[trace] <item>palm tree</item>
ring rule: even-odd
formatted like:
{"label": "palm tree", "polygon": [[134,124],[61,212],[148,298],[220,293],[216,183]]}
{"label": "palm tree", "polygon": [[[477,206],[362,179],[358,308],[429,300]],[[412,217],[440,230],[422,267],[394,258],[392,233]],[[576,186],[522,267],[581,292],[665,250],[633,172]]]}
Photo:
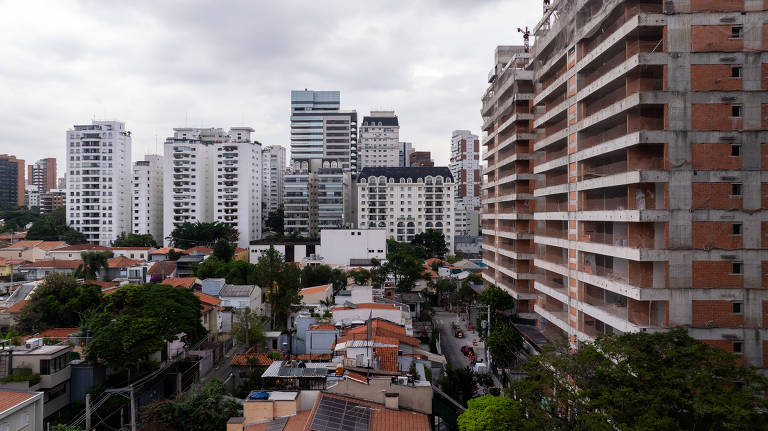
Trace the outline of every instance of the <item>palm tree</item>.
{"label": "palm tree", "polygon": [[108,260],[113,257],[113,253],[109,250],[104,252],[81,252],[81,259],[84,262],[77,267],[74,274],[76,278],[82,278],[86,280],[96,280],[102,268],[107,271],[108,267]]}

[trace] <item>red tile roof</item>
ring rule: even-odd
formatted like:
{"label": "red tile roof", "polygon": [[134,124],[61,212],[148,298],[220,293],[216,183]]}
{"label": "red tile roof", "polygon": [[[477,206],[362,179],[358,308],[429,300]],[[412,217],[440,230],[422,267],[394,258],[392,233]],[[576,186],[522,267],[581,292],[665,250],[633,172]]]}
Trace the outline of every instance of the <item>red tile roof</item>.
{"label": "red tile roof", "polygon": [[175,272],[177,264],[175,261],[160,261],[155,263],[151,266],[147,272],[148,275],[169,275]]}
{"label": "red tile roof", "polygon": [[186,251],[182,249],[171,247],[165,247],[153,251],[149,254],[154,255],[165,255],[169,253],[172,249],[180,253],[186,253]]}
{"label": "red tile roof", "polygon": [[26,260],[20,259],[12,259],[0,258],[0,266],[13,265],[20,265],[27,262]]}
{"label": "red tile roof", "polygon": [[309,287],[302,289],[298,292],[302,295],[304,295],[323,292],[328,290],[332,286],[329,284],[325,285],[324,285]]}
{"label": "red tile roof", "polygon": [[41,244],[37,245],[38,248],[44,250],[53,250],[67,246],[67,243],[62,241],[43,241]]}
{"label": "red tile roof", "polygon": [[296,360],[309,361],[330,361],[332,357],[330,353],[325,354],[301,354],[296,356]]}
{"label": "red tile roof", "polygon": [[44,241],[40,240],[21,240],[23,241],[18,241],[18,242],[7,247],[5,248],[8,249],[21,249],[35,247],[42,243]]}
{"label": "red tile roof", "polygon": [[19,268],[45,268],[68,269],[75,269],[84,262],[81,260],[61,260],[39,260],[29,263],[23,265]]}
{"label": "red tile roof", "polygon": [[108,249],[112,250],[127,251],[147,251],[152,249],[155,247],[147,246],[131,246],[125,247],[117,246],[115,247],[109,247]]}
{"label": "red tile roof", "polygon": [[99,245],[91,244],[79,244],[75,245],[71,245],[54,250],[60,252],[72,252],[93,251],[105,251],[112,250],[108,247]]}
{"label": "red tile roof", "polygon": [[19,392],[4,390],[0,390],[0,414],[7,411],[28,400],[29,400],[37,395],[37,393],[25,392]]}
{"label": "red tile roof", "polygon": [[367,377],[361,374],[352,371],[348,371],[345,375],[345,377],[352,379],[361,383],[367,384],[369,382],[368,381]]}
{"label": "red tile roof", "polygon": [[248,366],[250,365],[249,361],[253,360],[255,366],[269,366],[274,360],[268,357],[268,353],[240,353],[233,355],[231,366]]}
{"label": "red tile roof", "polygon": [[[318,400],[324,397],[334,398],[344,400],[371,407],[371,411],[369,429],[377,431],[398,431],[402,430],[415,431],[426,431],[430,430],[428,415],[404,409],[396,410],[387,409],[381,404],[360,400],[355,398],[326,393],[322,393]],[[309,431],[316,409],[312,409],[313,415],[307,422],[305,427],[305,431]]]}
{"label": "red tile roof", "polygon": [[[407,336],[404,327],[388,321],[379,319],[373,319],[370,324],[371,326],[371,334],[375,336],[383,336],[397,339],[399,343],[410,345],[416,347],[420,346],[419,340],[413,337]],[[343,336],[354,336],[354,339],[359,339],[360,335],[366,336],[368,330],[367,325],[357,327],[345,330]]]}
{"label": "red tile roof", "polygon": [[213,309],[213,307],[219,306],[222,301],[218,298],[199,292],[194,292],[195,295],[200,299],[201,303],[202,312],[204,313],[209,311]]}
{"label": "red tile roof", "polygon": [[310,327],[310,330],[334,330],[336,329],[334,325],[328,324],[315,324]]}
{"label": "red tile roof", "polygon": [[175,287],[181,287],[190,288],[194,285],[197,280],[195,277],[171,277],[163,280],[160,284],[169,285]]}
{"label": "red tile roof", "polygon": [[4,312],[11,313],[17,313],[21,311],[23,307],[27,304],[26,300],[22,299],[10,307],[4,310],[6,311]]}
{"label": "red tile roof", "polygon": [[436,263],[441,266],[445,266],[450,264],[446,261],[438,258],[431,258],[425,260],[425,265],[430,266],[430,268],[433,263]]}
{"label": "red tile roof", "polygon": [[[310,424],[312,410],[304,410],[306,411],[299,412],[295,415],[289,416],[287,421],[281,431],[305,431]],[[271,421],[259,423],[246,426],[245,431],[265,431],[271,425]]]}
{"label": "red tile roof", "polygon": [[213,249],[203,246],[196,246],[191,248],[184,250],[185,253],[190,254],[199,254],[212,255],[213,253]]}
{"label": "red tile roof", "polygon": [[26,238],[27,232],[17,232],[13,233],[1,233],[0,236],[0,240],[4,240],[21,239]]}
{"label": "red tile roof", "polygon": [[40,337],[47,338],[67,338],[69,335],[81,332],[80,331],[80,328],[53,328],[43,331],[37,335]]}
{"label": "red tile roof", "polygon": [[137,266],[144,262],[138,260],[132,259],[126,257],[120,256],[121,257],[116,257],[108,259],[107,263],[109,268],[127,268]]}

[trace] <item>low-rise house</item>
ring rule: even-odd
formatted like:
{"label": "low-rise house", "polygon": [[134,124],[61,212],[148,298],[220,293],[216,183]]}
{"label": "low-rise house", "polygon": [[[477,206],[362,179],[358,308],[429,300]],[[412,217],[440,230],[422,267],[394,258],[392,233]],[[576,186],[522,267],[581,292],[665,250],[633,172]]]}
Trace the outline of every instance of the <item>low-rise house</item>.
{"label": "low-rise house", "polygon": [[20,259],[16,259],[0,258],[0,277],[7,277],[11,275],[11,273],[16,273],[18,269],[22,264],[27,263],[27,261]]}
{"label": "low-rise house", "polygon": [[27,280],[38,280],[43,278],[50,274],[73,274],[78,267],[83,263],[81,260],[40,260],[20,265],[18,271],[25,276]]}
{"label": "low-rise house", "polygon": [[261,289],[254,285],[233,285],[225,284],[219,292],[219,297],[221,300],[223,325],[222,332],[230,333],[234,322],[236,313],[243,310],[248,307],[254,312],[260,314],[264,314],[262,303]]}
{"label": "low-rise house", "polygon": [[75,245],[71,245],[53,250],[50,253],[51,259],[60,260],[82,260],[82,252],[104,252],[111,251],[110,247],[93,244],[79,244]]}
{"label": "low-rise house", "polygon": [[172,249],[178,253],[185,254],[186,250],[173,247],[164,247],[159,249],[151,251],[149,254],[149,260],[153,262],[160,261],[168,260],[168,254]]}
{"label": "low-rise house", "polygon": [[176,261],[158,261],[153,264],[147,271],[147,277],[146,282],[158,283],[167,278],[173,278],[177,276],[176,267]]}
{"label": "low-rise house", "polygon": [[259,353],[253,352],[252,349],[244,353],[237,353],[233,355],[231,362],[231,366],[234,382],[234,386],[238,387],[242,382],[254,368],[266,368],[274,361],[269,357],[268,353]]}
{"label": "low-rise house", "polygon": [[33,261],[51,259],[51,251],[68,246],[65,242],[61,241],[24,240],[0,249],[0,258],[13,259],[21,259],[33,262]]}
{"label": "low-rise house", "polygon": [[300,290],[299,293],[302,296],[301,301],[301,305],[320,305],[324,301],[329,300],[333,298],[333,289],[331,284],[309,287]]}
{"label": "low-rise house", "polygon": [[173,277],[171,278],[167,278],[161,281],[159,284],[163,284],[175,287],[182,287],[194,290],[197,287],[199,287],[200,283],[199,279],[192,277]]}
{"label": "low-rise house", "polygon": [[202,292],[209,295],[218,297],[222,289],[226,283],[225,278],[209,278],[201,281],[201,288]]}
{"label": "low-rise house", "polygon": [[124,257],[132,259],[143,261],[149,261],[150,253],[156,249],[148,246],[146,247],[111,247],[110,249],[113,253],[115,257]]}
{"label": "low-rise house", "polygon": [[70,388],[71,370],[70,365],[72,346],[68,345],[43,345],[43,338],[30,338],[21,346],[7,346],[0,350],[0,362],[8,365],[0,368],[0,380],[8,378],[12,381],[0,382],[0,389],[8,389],[16,391],[37,391],[45,393],[43,411],[43,416],[47,417],[63,408],[70,403]]}
{"label": "low-rise house", "polygon": [[200,299],[201,305],[201,322],[202,324],[208,332],[209,341],[214,341],[218,339],[219,335],[222,331],[222,323],[220,317],[219,317],[221,309],[221,299],[199,292],[193,292]]}
{"label": "low-rise house", "polygon": [[27,232],[7,232],[5,233],[0,233],[0,243],[7,243],[6,246],[9,245],[14,244],[20,241],[25,239],[27,235]]}
{"label": "low-rise house", "polygon": [[198,254],[196,255],[185,255],[176,260],[176,269],[178,277],[189,277],[194,276],[197,265],[207,258],[207,255]]}
{"label": "low-rise house", "polygon": [[131,283],[135,283],[139,284],[144,282],[148,268],[146,264],[142,261],[120,256],[108,259],[107,264],[109,265],[105,273],[103,270],[102,278],[107,281],[118,280],[126,280]]}
{"label": "low-rise house", "polygon": [[335,305],[343,305],[347,303],[357,304],[370,303],[374,303],[373,286],[365,286],[351,285],[336,293],[335,297]]}
{"label": "low-rise house", "polygon": [[184,252],[188,255],[192,255],[209,256],[213,255],[213,249],[203,246],[197,246],[185,250]]}
{"label": "low-rise house", "polygon": [[330,310],[333,316],[333,321],[343,326],[347,326],[357,324],[362,324],[369,319],[381,318],[405,327],[407,335],[412,335],[412,320],[408,307],[403,305],[376,303],[368,303],[366,304],[348,304],[334,307]]}
{"label": "low-rise house", "polygon": [[39,392],[0,390],[0,430],[18,430],[43,431],[44,406],[44,394]]}

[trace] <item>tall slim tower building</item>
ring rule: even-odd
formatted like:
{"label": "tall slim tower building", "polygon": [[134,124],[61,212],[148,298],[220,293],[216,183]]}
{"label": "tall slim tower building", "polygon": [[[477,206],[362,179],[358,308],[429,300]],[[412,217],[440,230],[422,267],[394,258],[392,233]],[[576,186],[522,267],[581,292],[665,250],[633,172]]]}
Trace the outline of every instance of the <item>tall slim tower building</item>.
{"label": "tall slim tower building", "polygon": [[262,148],[262,192],[264,205],[263,206],[264,210],[263,217],[266,218],[269,212],[276,211],[283,205],[284,191],[284,183],[286,167],[286,151],[284,146],[273,145]]}
{"label": "tall slim tower building", "polygon": [[18,159],[13,155],[0,154],[0,203],[9,205],[24,206],[25,202],[24,171],[24,160]]}
{"label": "tall slim tower building", "polygon": [[[530,64],[534,91],[535,165],[535,291],[538,298],[533,308],[546,335],[568,337],[574,345],[605,333],[657,331],[683,325],[695,339],[737,354],[741,363],[768,368],[768,337],[765,333],[765,304],[768,299],[767,196],[768,165],[766,161],[768,86],[765,81],[767,8],[761,2],[628,1],[605,2],[600,9],[592,2],[555,2],[534,29],[536,39]],[[489,133],[511,121],[484,108]],[[493,95],[501,95],[509,81],[502,72],[493,83]],[[489,192],[510,196],[497,186],[500,177],[488,177]],[[489,217],[501,218],[489,199]],[[489,154],[503,150],[489,145]],[[515,94],[525,94],[527,90],[508,90]]]}
{"label": "tall slim tower building", "polygon": [[28,165],[27,182],[28,185],[35,185],[40,193],[48,192],[49,190],[57,188],[57,162],[55,158],[46,158],[37,161],[33,164]]}
{"label": "tall slim tower building", "polygon": [[163,210],[164,206],[163,195],[163,155],[145,155],[144,160],[134,162],[133,170],[132,215],[132,232],[138,234],[150,234],[158,244],[162,244],[164,239],[163,224]]}
{"label": "tall slim tower building", "polygon": [[67,223],[84,234],[90,242],[108,246],[121,233],[130,232],[132,228],[131,221],[131,132],[125,129],[125,123],[117,121],[94,121],[90,124],[76,125],[66,133],[67,157]]}
{"label": "tall slim tower building", "polygon": [[358,163],[358,170],[368,167],[397,167],[400,163],[399,123],[394,111],[371,111],[370,116],[364,116],[360,128],[357,157]]}
{"label": "tall slim tower building", "polygon": [[163,230],[166,237],[179,225],[185,222],[221,222],[236,228],[239,233],[238,246],[246,248],[252,240],[260,238],[261,234],[262,158],[261,145],[251,140],[252,128],[231,128],[228,133],[219,128],[175,128],[173,137],[166,138],[164,146],[164,205]]}
{"label": "tall slim tower building", "polygon": [[291,160],[301,162],[316,159],[340,164],[345,172],[357,172],[357,112],[340,110],[340,91],[319,91],[305,90],[291,92]]}
{"label": "tall slim tower building", "polygon": [[454,130],[451,139],[451,152],[449,168],[455,180],[455,206],[456,218],[455,235],[462,235],[479,234],[475,232],[471,232],[468,226],[470,219],[474,218],[476,222],[480,208],[480,190],[482,182],[480,167],[480,145],[478,136],[473,134],[468,130]]}

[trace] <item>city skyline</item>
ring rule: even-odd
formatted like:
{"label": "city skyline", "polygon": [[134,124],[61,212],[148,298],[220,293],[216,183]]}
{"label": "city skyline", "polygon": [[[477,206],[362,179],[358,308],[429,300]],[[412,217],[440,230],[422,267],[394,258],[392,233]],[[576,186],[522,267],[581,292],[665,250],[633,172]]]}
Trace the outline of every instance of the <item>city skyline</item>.
{"label": "city skyline", "polygon": [[[7,61],[0,68],[0,86],[8,96],[0,103],[0,139],[6,152],[31,162],[47,156],[63,160],[62,131],[83,120],[115,118],[126,123],[134,138],[132,160],[141,160],[145,154],[162,154],[162,142],[174,127],[208,127],[225,124],[254,127],[254,137],[265,145],[280,145],[290,149],[290,91],[299,89],[336,90],[342,92],[342,109],[356,109],[360,114],[375,110],[395,110],[402,121],[401,138],[435,155],[437,165],[447,165],[451,130],[458,129],[480,130],[478,94],[485,84],[476,77],[487,75],[488,52],[473,47],[494,45],[501,39],[516,43],[522,40],[515,27],[534,24],[540,9],[527,7],[520,1],[484,1],[467,8],[460,2],[425,1],[406,6],[371,5],[352,12],[340,2],[291,8],[281,5],[200,5],[190,10],[149,3],[93,8],[86,2],[62,2],[34,12],[35,21],[26,22],[13,17],[33,15],[30,5],[9,4],[0,33],[9,43],[0,48]],[[280,25],[295,9],[314,17],[295,27]],[[520,22],[510,27],[507,16],[520,16]],[[38,118],[32,130],[25,118]],[[426,22],[417,18],[426,14],[435,19]],[[120,16],[120,26],[113,23],[113,16]],[[65,171],[61,163],[58,177]]]}

